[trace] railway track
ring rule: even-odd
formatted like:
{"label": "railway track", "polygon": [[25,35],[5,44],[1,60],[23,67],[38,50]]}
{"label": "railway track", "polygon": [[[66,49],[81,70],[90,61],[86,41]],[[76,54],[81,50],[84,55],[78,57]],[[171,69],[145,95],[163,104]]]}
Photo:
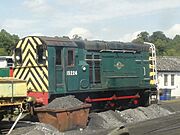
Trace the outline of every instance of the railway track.
{"label": "railway track", "polygon": [[146,121],[141,122],[134,124],[132,124],[128,125],[128,130],[129,128],[130,135],[179,135],[180,133],[180,113],[178,112],[179,113],[172,114],[168,116],[158,118]]}

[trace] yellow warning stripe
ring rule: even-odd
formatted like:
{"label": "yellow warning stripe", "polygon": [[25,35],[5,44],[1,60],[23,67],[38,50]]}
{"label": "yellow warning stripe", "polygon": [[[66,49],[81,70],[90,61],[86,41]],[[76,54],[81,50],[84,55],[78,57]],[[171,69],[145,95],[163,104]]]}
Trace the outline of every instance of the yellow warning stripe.
{"label": "yellow warning stripe", "polygon": [[[41,84],[42,90],[46,90],[46,88],[44,84],[37,74],[35,70],[33,69],[31,69],[32,72],[40,84]],[[44,75],[42,73],[39,75]],[[45,78],[45,80],[46,80],[46,79]]]}
{"label": "yellow warning stripe", "polygon": [[149,64],[149,68],[152,69],[156,68],[155,67],[155,65],[153,65]]}
{"label": "yellow warning stripe", "polygon": [[25,38],[24,42],[22,43],[21,50],[25,50],[24,49],[27,44],[28,38]]}
{"label": "yellow warning stripe", "polygon": [[151,61],[157,59],[154,57],[149,57],[149,61],[150,59]]}
{"label": "yellow warning stripe", "polygon": [[[24,63],[27,65],[27,62],[30,60],[33,64],[32,66],[29,62],[28,64],[28,67],[37,66],[39,66],[37,64],[30,55],[29,55]],[[41,66],[41,67],[43,70],[42,72],[41,69],[39,67],[35,67],[38,72],[38,73],[40,76],[44,76],[43,71],[44,71],[47,76],[48,74],[48,70],[44,67]],[[47,78],[44,78],[44,79],[47,83],[45,84],[48,84],[48,82]]]}
{"label": "yellow warning stripe", "polygon": [[[36,65],[37,67],[37,64],[35,60],[34,61],[33,57],[36,57],[29,54],[24,61],[22,65],[23,67],[27,66],[27,63],[30,59],[31,61],[35,67]],[[29,50],[32,51],[31,47]],[[26,52],[25,50],[26,54],[28,53]],[[35,54],[36,53],[32,54],[35,55]],[[24,57],[25,57],[25,56],[24,55]],[[31,66],[32,66],[32,65],[31,64]]]}
{"label": "yellow warning stripe", "polygon": [[[35,50],[37,45],[42,45],[42,43],[40,39],[36,37],[28,37],[23,40],[20,40],[17,45],[16,48],[19,47],[21,47],[21,50],[23,50],[22,55],[22,61],[23,61],[22,65],[16,67],[14,71],[14,75],[16,75],[16,79],[17,78],[21,79],[22,78],[27,80],[28,82],[28,88],[30,88],[37,91],[37,90],[40,91],[44,90],[47,91],[48,83],[48,79],[44,76],[45,74],[48,78],[48,71],[44,64],[43,66],[39,67],[41,65],[37,64],[37,63],[36,59],[37,55]],[[46,49],[45,55],[46,53],[46,57],[48,56],[48,52]],[[48,65],[48,61],[46,59],[46,65]],[[31,44],[28,43],[28,39],[29,41]],[[30,51],[32,53],[27,53]],[[24,69],[25,68],[27,69]],[[34,88],[35,87],[37,88]]]}
{"label": "yellow warning stripe", "polygon": [[13,76],[15,76],[16,75],[19,68],[16,67],[13,72]]}
{"label": "yellow warning stripe", "polygon": [[27,75],[27,74],[29,70],[29,68],[26,68],[21,78],[24,80],[26,75]]}
{"label": "yellow warning stripe", "polygon": [[19,48],[22,43],[22,40],[20,40],[17,45],[16,48]]}
{"label": "yellow warning stripe", "polygon": [[[38,92],[39,90],[39,92],[42,91],[41,87],[39,86],[34,78],[31,73],[32,72],[29,72],[27,78],[28,81],[30,78],[36,87]],[[29,83],[27,87],[29,87],[27,88],[33,87],[33,89],[35,89],[33,85],[31,84],[30,86]]]}
{"label": "yellow warning stripe", "polygon": [[[46,77],[45,78],[43,72],[44,70],[45,73],[47,76],[48,74],[48,72],[46,68],[44,67],[40,67],[44,69],[43,70],[42,72],[42,70],[38,67],[35,67],[38,73],[39,77],[40,75],[46,83],[47,87],[48,85],[48,81]],[[38,66],[37,63],[33,62],[33,66]],[[29,59],[32,63],[33,60],[32,57],[29,57]],[[36,71],[35,73],[34,71],[34,75],[38,78]],[[33,67],[32,66],[29,62],[28,65],[29,67]],[[30,68],[31,72],[33,69],[34,68]],[[44,84],[43,83],[43,85],[44,85]]]}
{"label": "yellow warning stripe", "polygon": [[150,76],[155,76],[155,72],[150,72]]}
{"label": "yellow warning stripe", "polygon": [[16,75],[15,73],[16,77],[16,78],[21,79],[20,76],[22,74],[23,70],[23,68],[19,69],[21,70],[16,70],[19,71]]}
{"label": "yellow warning stripe", "polygon": [[42,43],[39,38],[35,37],[34,38],[39,45],[42,45]]}
{"label": "yellow warning stripe", "polygon": [[36,49],[37,44],[36,44],[32,38],[32,37],[27,38],[29,39],[35,49]]}
{"label": "yellow warning stripe", "polygon": [[154,85],[155,84],[155,80],[150,80],[150,84]]}

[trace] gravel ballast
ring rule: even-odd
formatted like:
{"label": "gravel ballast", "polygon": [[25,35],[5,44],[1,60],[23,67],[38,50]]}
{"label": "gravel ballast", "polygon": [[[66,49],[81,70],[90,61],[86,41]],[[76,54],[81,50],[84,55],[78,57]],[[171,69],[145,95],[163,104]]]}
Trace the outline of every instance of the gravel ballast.
{"label": "gravel ballast", "polygon": [[152,119],[160,117],[166,116],[173,113],[171,113],[171,112],[163,108],[158,105],[153,104],[153,105],[150,106],[146,108],[144,107],[139,107],[138,110],[142,111],[144,115],[146,115],[148,119]]}
{"label": "gravel ballast", "polygon": [[[156,104],[146,107],[140,107],[132,109],[128,109],[123,111],[117,111],[119,110],[113,111],[111,110],[103,112],[95,113],[91,113],[89,116],[89,121],[87,127],[84,129],[79,129],[63,132],[63,133],[58,131],[58,130],[53,127],[46,124],[39,123],[35,123],[35,126],[34,124],[30,127],[19,128],[15,129],[14,135],[17,133],[20,133],[28,135],[32,134],[39,135],[67,135],[81,135],[79,134],[86,135],[92,135],[99,134],[104,135],[111,131],[112,129],[117,128],[124,127],[128,127],[129,124],[135,124],[142,121],[152,120],[158,118],[172,114],[169,110],[165,109],[160,106]],[[51,102],[48,106],[50,109],[66,107],[64,108],[77,106],[82,104],[83,103],[79,101],[75,99],[75,101],[73,96],[67,96],[67,97],[63,97],[63,101],[66,98],[70,99],[70,100],[66,102],[60,103],[61,100],[62,102],[62,98],[57,99]],[[56,106],[53,106],[55,102]]]}
{"label": "gravel ballast", "polygon": [[142,121],[147,119],[147,116],[142,112],[137,109],[127,109],[129,110],[121,111],[116,111],[124,120],[125,118],[125,123],[132,123]]}
{"label": "gravel ballast", "polygon": [[110,110],[105,112],[96,113],[92,114],[90,114],[90,120],[88,126],[93,129],[96,128],[106,128],[104,129],[115,127],[119,127],[123,126],[127,124],[141,122],[139,121],[144,121],[150,119],[154,119],[160,117],[166,116],[173,113],[171,113],[171,112],[159,106],[159,105],[154,104],[148,107],[140,107],[133,109],[129,109],[122,111],[117,111],[119,110],[114,111]]}
{"label": "gravel ballast", "polygon": [[32,125],[30,126],[25,127],[17,128],[10,134],[12,135],[24,135],[22,134],[27,135],[64,135],[60,133],[57,129],[50,125],[36,122],[37,123],[32,123]]}
{"label": "gravel ballast", "polygon": [[130,109],[122,111],[115,111],[120,114],[122,118],[124,118],[126,121],[126,123],[135,123],[140,121],[144,121],[150,119],[152,119],[160,117],[166,116],[170,114],[171,114],[171,112],[163,108],[156,104],[154,104],[148,107],[139,107],[134,109]]}

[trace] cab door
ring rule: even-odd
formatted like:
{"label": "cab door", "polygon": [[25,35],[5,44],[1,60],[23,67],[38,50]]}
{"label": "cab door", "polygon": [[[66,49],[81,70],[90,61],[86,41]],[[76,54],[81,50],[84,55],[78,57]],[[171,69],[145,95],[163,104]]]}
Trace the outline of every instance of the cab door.
{"label": "cab door", "polygon": [[52,46],[48,47],[48,72],[49,80],[48,78],[49,82],[49,92],[56,94],[63,93],[64,93],[65,89],[65,85],[64,72],[64,67],[63,60],[64,62],[63,52],[63,48],[61,47],[57,47]]}
{"label": "cab door", "polygon": [[56,83],[56,91],[59,92],[63,90],[64,88],[64,81],[63,68],[63,64],[64,66],[63,61],[63,48],[59,47],[56,47],[56,56],[55,65],[55,69]]}
{"label": "cab door", "polygon": [[79,81],[78,74],[78,56],[76,52],[77,52],[77,48],[66,48],[65,52],[63,52],[67,55],[64,55],[68,57],[65,57],[65,68],[66,72],[65,70],[66,83],[66,87],[67,91],[74,91],[79,89],[79,83],[78,79]]}

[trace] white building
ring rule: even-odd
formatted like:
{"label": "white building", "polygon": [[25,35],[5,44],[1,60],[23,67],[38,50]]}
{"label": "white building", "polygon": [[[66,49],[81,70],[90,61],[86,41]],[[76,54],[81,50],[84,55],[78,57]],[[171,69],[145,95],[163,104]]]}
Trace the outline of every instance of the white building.
{"label": "white building", "polygon": [[163,90],[164,89],[170,89],[171,91],[171,97],[180,97],[180,57],[168,56],[163,56],[161,57],[157,57],[157,62],[158,78],[158,88]]}

